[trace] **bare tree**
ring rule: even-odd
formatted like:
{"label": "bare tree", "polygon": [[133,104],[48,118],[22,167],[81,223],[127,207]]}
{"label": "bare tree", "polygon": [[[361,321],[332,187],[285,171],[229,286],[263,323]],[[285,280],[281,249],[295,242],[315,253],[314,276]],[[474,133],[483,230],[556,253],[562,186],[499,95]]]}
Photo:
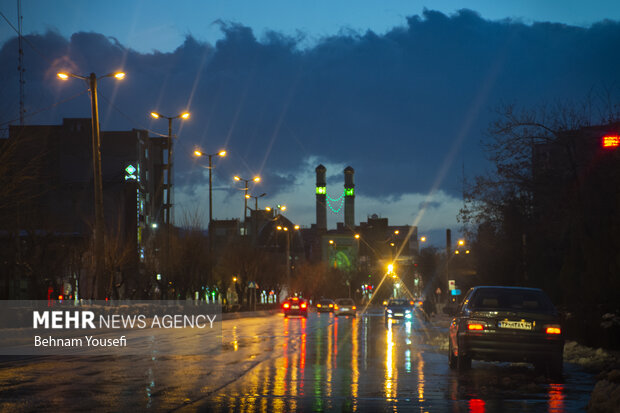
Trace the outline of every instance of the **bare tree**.
{"label": "bare tree", "polygon": [[[544,287],[563,302],[589,301],[596,302],[605,288],[604,281],[617,254],[611,247],[619,241],[608,236],[607,226],[619,225],[608,207],[620,201],[615,193],[620,182],[610,159],[584,153],[592,144],[586,144],[584,134],[597,122],[613,127],[618,120],[617,110],[599,110],[607,104],[596,105],[589,97],[578,103],[561,103],[541,106],[533,110],[517,110],[515,105],[503,105],[497,111],[497,120],[490,125],[485,150],[494,167],[493,173],[477,177],[465,186],[463,207],[458,216],[474,241],[479,274],[484,278],[506,283],[534,284]],[[545,168],[544,155],[550,154],[553,165]],[[598,119],[595,113],[606,115]]]}

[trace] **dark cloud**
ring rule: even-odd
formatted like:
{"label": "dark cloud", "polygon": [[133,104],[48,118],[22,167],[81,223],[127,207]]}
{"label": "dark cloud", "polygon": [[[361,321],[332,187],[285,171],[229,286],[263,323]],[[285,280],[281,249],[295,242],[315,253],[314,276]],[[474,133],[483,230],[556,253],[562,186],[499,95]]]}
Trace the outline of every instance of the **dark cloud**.
{"label": "dark cloud", "polygon": [[440,202],[431,201],[427,201],[429,202],[423,202],[418,205],[418,209],[420,210],[433,209],[437,209],[442,206]]}
{"label": "dark cloud", "polygon": [[[270,31],[258,39],[251,29],[238,24],[220,23],[225,36],[214,45],[199,42],[190,36],[174,52],[141,54],[98,33],[77,33],[67,40],[52,32],[27,38],[39,51],[26,47],[26,101],[29,112],[35,112],[84,89],[79,82],[61,83],[54,78],[55,70],[67,65],[82,75],[94,71],[101,74],[123,67],[129,75],[121,85],[108,78],[100,83],[103,130],[147,127],[165,133],[167,124],[147,118],[152,109],[174,115],[189,106],[193,115],[190,121],[174,123],[179,135],[177,167],[187,183],[201,179],[188,155],[195,144],[210,152],[226,147],[231,155],[218,166],[217,173],[222,176],[262,174],[262,190],[271,194],[295,181],[294,171],[306,156],[317,156],[320,161],[354,166],[358,193],[380,196],[428,191],[457,138],[463,137],[455,163],[450,169],[442,188],[458,195],[462,163],[469,174],[479,172],[485,164],[478,143],[492,116],[491,109],[503,100],[529,106],[545,101],[582,97],[594,87],[619,84],[620,23],[606,20],[587,29],[552,23],[525,24],[511,20],[489,21],[466,9],[451,16],[427,10],[420,16],[411,16],[404,27],[397,27],[383,35],[350,32],[322,39],[311,48],[299,49],[304,35],[294,38]],[[16,62],[0,66],[0,123],[17,118],[17,40],[7,41],[0,51],[1,62]],[[89,100],[83,96],[27,119],[31,123],[60,123],[62,117],[89,116]],[[342,178],[332,178],[335,186]]]}

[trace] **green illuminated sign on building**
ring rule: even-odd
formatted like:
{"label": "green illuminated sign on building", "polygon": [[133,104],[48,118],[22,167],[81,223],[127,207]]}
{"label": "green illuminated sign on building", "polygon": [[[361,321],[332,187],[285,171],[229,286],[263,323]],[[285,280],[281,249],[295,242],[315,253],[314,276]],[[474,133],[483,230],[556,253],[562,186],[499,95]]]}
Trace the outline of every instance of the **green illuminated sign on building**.
{"label": "green illuminated sign on building", "polygon": [[354,188],[345,188],[345,196],[354,196]]}
{"label": "green illuminated sign on building", "polygon": [[326,187],[321,187],[317,186],[316,189],[316,194],[319,195],[326,195]]}
{"label": "green illuminated sign on building", "polygon": [[125,181],[130,180],[139,180],[137,174],[135,173],[140,171],[137,169],[132,165],[128,165],[125,169]]}

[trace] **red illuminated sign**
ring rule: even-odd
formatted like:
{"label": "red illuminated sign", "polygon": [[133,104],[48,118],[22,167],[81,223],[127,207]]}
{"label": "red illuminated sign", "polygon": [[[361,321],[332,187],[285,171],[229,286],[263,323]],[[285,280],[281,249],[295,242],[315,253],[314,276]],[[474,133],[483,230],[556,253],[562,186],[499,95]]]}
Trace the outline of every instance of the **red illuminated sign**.
{"label": "red illuminated sign", "polygon": [[604,136],[602,139],[602,147],[607,148],[615,148],[619,146],[620,146],[620,136],[619,136],[607,135],[609,136]]}

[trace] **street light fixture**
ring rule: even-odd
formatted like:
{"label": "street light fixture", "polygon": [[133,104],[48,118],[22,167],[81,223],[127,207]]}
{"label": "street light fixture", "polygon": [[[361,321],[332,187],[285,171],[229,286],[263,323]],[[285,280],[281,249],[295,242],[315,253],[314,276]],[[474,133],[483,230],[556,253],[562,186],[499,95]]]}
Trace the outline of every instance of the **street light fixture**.
{"label": "street light fixture", "polygon": [[[168,134],[167,138],[168,156],[167,179],[166,206],[166,212],[165,219],[168,226],[170,225],[171,209],[172,208],[171,201],[172,182],[173,158],[172,129],[172,121],[175,119],[189,119],[191,113],[187,112],[184,112],[176,116],[170,117],[153,111],[149,114],[155,119],[164,118],[168,120]],[[168,232],[171,230],[168,227]]]}
{"label": "street light fixture", "polygon": [[197,157],[201,157],[206,156],[208,159],[209,181],[209,232],[211,232],[212,216],[212,171],[213,167],[212,163],[212,159],[214,156],[225,157],[227,153],[225,150],[221,150],[217,153],[209,154],[203,152],[198,149],[194,150],[194,155]]}
{"label": "street light fixture", "polygon": [[56,75],[61,79],[67,80],[71,77],[83,80],[87,82],[89,86],[91,94],[92,150],[94,181],[95,219],[94,243],[95,255],[95,277],[94,282],[96,298],[104,298],[99,286],[103,286],[103,275],[105,267],[104,222],[103,199],[101,157],[101,144],[98,115],[97,81],[102,78],[113,77],[120,80],[125,77],[125,72],[117,71],[97,78],[96,73],[91,73],[88,77],[82,76],[67,72],[61,72]]}
{"label": "street light fixture", "polygon": [[261,179],[260,176],[255,176],[254,178],[250,179],[246,179],[242,178],[237,175],[236,175],[232,178],[236,181],[243,181],[245,184],[243,189],[244,191],[244,235],[246,235],[247,230],[246,226],[247,210],[247,202],[248,196],[249,182],[252,181],[256,183],[260,182]]}

